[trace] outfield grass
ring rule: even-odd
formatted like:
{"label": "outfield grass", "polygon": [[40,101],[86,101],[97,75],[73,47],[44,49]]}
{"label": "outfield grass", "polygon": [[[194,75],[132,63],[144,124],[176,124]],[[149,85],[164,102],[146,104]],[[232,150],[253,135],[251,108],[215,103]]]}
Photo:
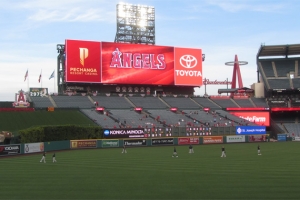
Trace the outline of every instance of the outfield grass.
{"label": "outfield grass", "polygon": [[80,111],[74,110],[66,110],[50,112],[42,110],[38,110],[33,112],[0,112],[0,124],[1,130],[10,131],[14,132],[23,129],[29,128],[34,126],[51,125],[57,126],[58,125],[67,125],[65,124],[73,125],[71,124],[78,125],[86,125],[95,126],[96,124],[90,119],[84,115]]}
{"label": "outfield grass", "polygon": [[300,143],[292,142],[280,143],[260,143],[262,155],[257,155],[257,143],[235,144],[226,144],[227,158],[221,158],[221,145],[204,145],[194,146],[195,154],[188,154],[188,146],[177,146],[179,158],[172,158],[173,146],[163,147],[127,148],[128,154],[121,154],[121,148],[109,149],[94,149],[57,152],[57,163],[51,163],[52,152],[48,152],[46,164],[40,162],[41,154],[0,159],[1,173],[1,188],[0,199],[300,199],[300,191],[299,186],[300,180],[299,169],[300,163],[299,148]]}

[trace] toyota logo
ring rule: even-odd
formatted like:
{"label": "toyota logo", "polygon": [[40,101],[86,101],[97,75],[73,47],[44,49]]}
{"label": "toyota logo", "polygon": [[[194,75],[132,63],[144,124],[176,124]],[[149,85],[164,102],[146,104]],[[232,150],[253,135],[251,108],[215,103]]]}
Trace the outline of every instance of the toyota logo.
{"label": "toyota logo", "polygon": [[180,63],[182,67],[187,68],[194,68],[197,64],[197,60],[194,56],[190,55],[184,55],[180,57]]}

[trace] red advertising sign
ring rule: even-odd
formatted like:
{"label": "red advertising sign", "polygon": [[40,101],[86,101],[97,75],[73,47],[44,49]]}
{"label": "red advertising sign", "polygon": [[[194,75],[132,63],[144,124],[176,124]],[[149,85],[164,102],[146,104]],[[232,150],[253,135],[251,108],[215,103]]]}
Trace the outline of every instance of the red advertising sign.
{"label": "red advertising sign", "polygon": [[86,41],[72,40],[66,40],[65,50],[66,54],[66,82],[81,82],[92,83],[115,84],[131,84],[154,85],[171,85],[194,86],[200,86],[203,84],[202,79],[202,49],[179,48],[164,46],[159,46],[136,44]]}
{"label": "red advertising sign", "polygon": [[229,112],[229,113],[238,117],[254,123],[263,126],[270,126],[270,116],[269,112]]}
{"label": "red advertising sign", "polygon": [[175,67],[174,73],[175,85],[201,86],[203,84],[202,77],[202,50],[200,49],[177,48],[176,48],[174,49],[175,57]]}
{"label": "red advertising sign", "polygon": [[199,144],[199,138],[197,137],[186,137],[182,138],[178,138],[178,144],[180,145],[195,144]]}
{"label": "red advertising sign", "polygon": [[71,140],[70,143],[71,149],[86,148],[96,148],[97,146],[97,140]]}
{"label": "red advertising sign", "polygon": [[70,40],[66,40],[65,48],[66,54],[66,63],[65,61],[66,68],[66,72],[65,76],[66,78],[66,82],[78,82],[97,83],[101,83],[101,43],[99,42],[86,41]]}
{"label": "red advertising sign", "polygon": [[249,135],[248,138],[249,136],[248,140],[249,138],[249,142],[265,142],[266,140],[266,135]]}
{"label": "red advertising sign", "polygon": [[115,43],[102,42],[102,83],[125,84],[143,84],[166,85],[174,85],[174,57],[173,53],[174,49],[173,47],[156,46],[152,46],[137,44]]}
{"label": "red advertising sign", "polygon": [[210,144],[223,143],[223,136],[204,136],[203,139],[203,144]]}

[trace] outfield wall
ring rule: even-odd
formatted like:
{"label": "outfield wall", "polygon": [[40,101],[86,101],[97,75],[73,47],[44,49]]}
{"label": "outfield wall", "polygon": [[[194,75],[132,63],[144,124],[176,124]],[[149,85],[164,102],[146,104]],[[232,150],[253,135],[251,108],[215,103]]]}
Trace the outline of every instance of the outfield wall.
{"label": "outfield wall", "polygon": [[[124,146],[124,144],[127,148],[134,147],[148,147],[163,146],[198,145],[223,144],[239,143],[258,142],[269,142],[269,135],[233,135],[231,136],[213,136],[191,137],[172,137],[158,138],[122,139],[96,139],[74,140],[55,141],[47,142],[32,143],[20,144],[16,144],[0,145],[0,157],[37,153],[55,151],[67,150],[84,149],[115,148],[119,148]],[[300,137],[295,137],[292,141],[300,141]],[[283,139],[280,141],[289,141]]]}

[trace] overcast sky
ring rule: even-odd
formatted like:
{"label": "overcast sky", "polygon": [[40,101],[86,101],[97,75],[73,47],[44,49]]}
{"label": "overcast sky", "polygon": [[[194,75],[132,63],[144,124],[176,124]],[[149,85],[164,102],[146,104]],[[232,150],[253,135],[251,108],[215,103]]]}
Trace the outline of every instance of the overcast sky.
{"label": "overcast sky", "polygon": [[[200,48],[206,56],[203,66],[203,78],[222,81],[227,79],[231,80],[233,67],[225,66],[225,62],[234,61],[234,56],[238,55],[239,61],[247,61],[249,65],[241,66],[241,70],[244,86],[249,88],[252,83],[257,82],[256,66],[256,55],[261,45],[294,44],[300,44],[300,28],[299,24],[300,14],[300,1],[296,0],[158,0],[129,0],[124,3],[148,5],[155,7],[155,17],[156,45],[182,47]],[[0,101],[14,101],[15,95],[20,89],[27,90],[28,85],[24,78],[27,68],[29,73],[29,87],[48,87],[50,93],[54,92],[54,79],[49,80],[50,75],[57,68],[56,59],[57,55],[56,44],[64,44],[65,39],[89,40],[113,42],[116,34],[116,5],[121,1],[110,0],[4,0],[0,0],[0,64],[1,68],[0,75]],[[207,93],[211,95],[217,94],[217,88],[226,88],[226,84],[222,86],[207,86]],[[197,89],[195,94],[204,95],[204,86]],[[42,70],[42,81],[38,84],[38,79]]]}

